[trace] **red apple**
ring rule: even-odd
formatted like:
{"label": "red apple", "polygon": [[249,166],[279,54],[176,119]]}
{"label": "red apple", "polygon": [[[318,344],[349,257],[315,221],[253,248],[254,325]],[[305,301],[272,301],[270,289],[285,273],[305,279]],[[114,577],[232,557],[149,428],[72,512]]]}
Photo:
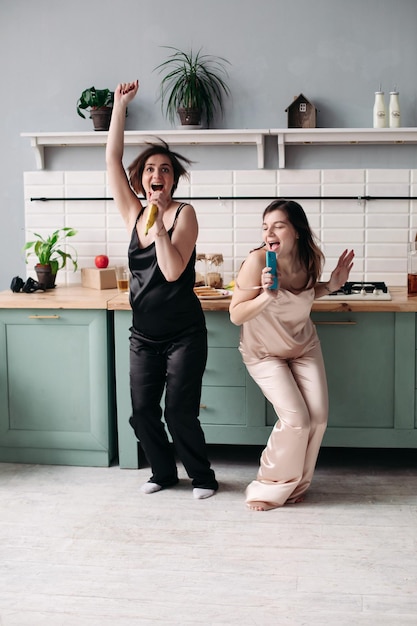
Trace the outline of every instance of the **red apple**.
{"label": "red apple", "polygon": [[95,258],[95,264],[97,268],[107,268],[109,263],[109,258],[105,255],[97,255]]}

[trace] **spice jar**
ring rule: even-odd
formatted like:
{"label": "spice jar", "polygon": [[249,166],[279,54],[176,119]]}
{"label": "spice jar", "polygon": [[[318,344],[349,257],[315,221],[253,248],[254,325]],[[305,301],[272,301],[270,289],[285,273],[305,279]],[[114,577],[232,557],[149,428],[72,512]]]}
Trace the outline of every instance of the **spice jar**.
{"label": "spice jar", "polygon": [[206,256],[207,264],[206,281],[206,285],[218,289],[223,287],[223,255],[216,253],[207,253]]}

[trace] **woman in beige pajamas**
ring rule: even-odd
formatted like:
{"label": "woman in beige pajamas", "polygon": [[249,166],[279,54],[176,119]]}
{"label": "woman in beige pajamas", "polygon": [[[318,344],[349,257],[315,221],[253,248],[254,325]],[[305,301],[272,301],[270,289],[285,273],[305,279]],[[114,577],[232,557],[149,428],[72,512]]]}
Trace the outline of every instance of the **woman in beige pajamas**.
{"label": "woman in beige pajamas", "polygon": [[[279,507],[288,502],[299,502],[311,483],[318,454],[327,423],[328,407],[327,383],[319,338],[310,317],[313,300],[338,289],[347,281],[353,262],[354,252],[345,250],[341,255],[328,283],[318,283],[325,258],[315,241],[303,208],[295,201],[275,200],[265,210],[263,216],[263,245],[250,253],[240,269],[230,307],[230,315],[232,323],[242,326],[239,349],[249,373],[274,407],[278,420],[262,453],[257,479],[251,482],[246,491],[246,502],[250,509],[265,510]],[[276,252],[279,287],[271,290],[273,277],[265,259],[265,251]]]}

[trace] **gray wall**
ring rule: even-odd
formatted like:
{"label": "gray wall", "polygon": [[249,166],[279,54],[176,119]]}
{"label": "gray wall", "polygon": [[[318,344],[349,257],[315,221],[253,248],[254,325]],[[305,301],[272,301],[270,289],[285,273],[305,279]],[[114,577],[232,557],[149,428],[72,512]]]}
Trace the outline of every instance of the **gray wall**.
{"label": "gray wall", "polygon": [[[403,126],[417,126],[417,0],[296,0],[186,0],[150,2],[146,0],[0,0],[1,115],[0,176],[0,289],[8,289],[12,275],[25,275],[25,266],[21,250],[24,240],[23,172],[35,169],[34,155],[28,139],[20,138],[20,132],[41,131],[92,131],[91,120],[83,120],[76,114],[75,104],[82,90],[90,86],[114,88],[118,82],[140,78],[140,94],[129,110],[126,129],[166,129],[172,127],[162,114],[157,98],[159,78],[153,69],[168,53],[160,46],[169,45],[186,49],[203,47],[205,52],[225,57],[231,62],[229,84],[233,96],[226,103],[225,118],[216,120],[215,126],[221,128],[281,128],[287,125],[285,109],[301,91],[319,108],[318,127],[371,127],[374,93],[380,83],[387,94],[395,85],[399,89]],[[343,148],[322,148],[306,152],[292,148],[287,157],[287,167],[417,167],[416,149],[408,146],[393,148]],[[104,169],[103,150],[68,149],[47,151],[47,167],[53,169]],[[199,160],[195,167],[205,169],[257,167],[245,151],[225,151],[218,155],[211,151],[183,152]],[[267,158],[267,167],[277,167],[272,152]]]}

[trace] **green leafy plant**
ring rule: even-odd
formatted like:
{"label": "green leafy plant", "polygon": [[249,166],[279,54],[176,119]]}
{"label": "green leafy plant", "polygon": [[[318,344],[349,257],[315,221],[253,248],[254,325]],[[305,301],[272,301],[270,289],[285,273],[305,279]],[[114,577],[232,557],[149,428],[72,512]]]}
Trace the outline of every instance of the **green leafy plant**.
{"label": "green leafy plant", "polygon": [[96,89],[94,86],[83,91],[77,102],[77,112],[82,118],[86,119],[85,115],[83,114],[81,110],[92,110],[106,106],[112,106],[114,101],[114,93],[108,89],[101,89],[103,90]]}
{"label": "green leafy plant", "polygon": [[66,266],[67,261],[71,261],[75,272],[78,266],[77,261],[77,254],[74,248],[71,246],[73,253],[66,252],[62,248],[63,245],[69,245],[65,240],[69,237],[76,235],[77,231],[69,227],[65,227],[54,231],[49,237],[43,237],[37,233],[33,233],[37,239],[26,243],[23,248],[26,253],[26,263],[28,263],[28,259],[31,255],[35,255],[38,259],[39,264],[44,265],[51,265],[52,274],[56,274],[58,270]]}
{"label": "green leafy plant", "polygon": [[179,108],[200,110],[205,117],[209,127],[217,107],[223,114],[223,98],[230,95],[230,90],[225,81],[228,74],[224,65],[230,62],[222,57],[218,57],[201,53],[201,49],[194,54],[192,50],[188,53],[184,52],[177,48],[170,46],[163,46],[173,51],[167,60],[155,67],[154,71],[159,70],[160,75],[165,72],[161,82],[159,99],[161,99],[161,105],[172,124],[175,120]]}

